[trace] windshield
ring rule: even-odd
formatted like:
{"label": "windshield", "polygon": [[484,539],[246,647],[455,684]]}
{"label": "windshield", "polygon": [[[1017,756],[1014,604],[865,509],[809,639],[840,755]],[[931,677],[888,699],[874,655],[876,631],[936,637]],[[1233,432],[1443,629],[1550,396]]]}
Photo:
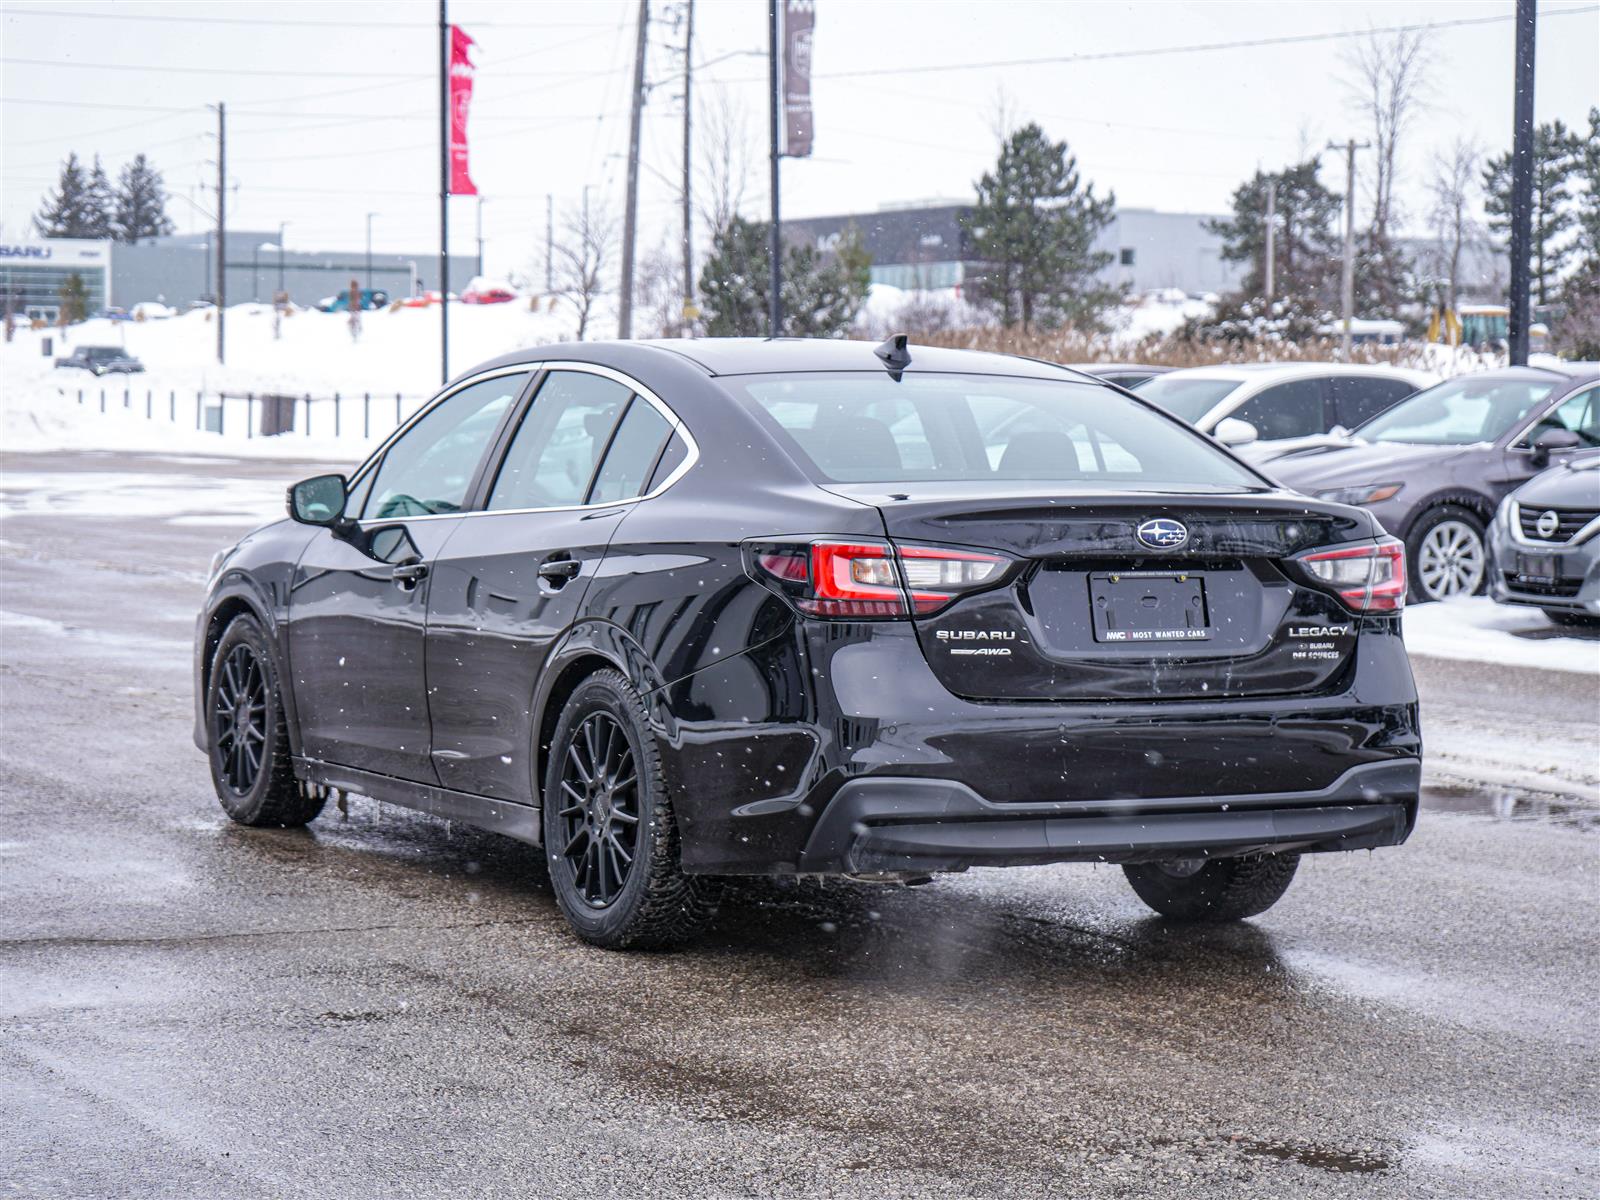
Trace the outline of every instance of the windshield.
{"label": "windshield", "polygon": [[1464,376],[1414,395],[1355,429],[1356,435],[1369,441],[1440,445],[1465,445],[1494,441],[1524,421],[1534,409],[1548,399],[1558,385],[1548,379]]}
{"label": "windshield", "polygon": [[1196,378],[1170,375],[1152,377],[1134,389],[1140,397],[1158,405],[1190,424],[1195,424],[1218,403],[1243,383],[1238,380]]}
{"label": "windshield", "polygon": [[886,374],[848,372],[724,381],[742,392],[754,412],[816,480],[828,482],[977,481],[1015,480],[1089,482],[1101,486],[1187,486],[1234,490],[1262,488],[1264,483],[1207,439],[1102,386],[1074,382],[977,375],[912,374],[897,382]]}

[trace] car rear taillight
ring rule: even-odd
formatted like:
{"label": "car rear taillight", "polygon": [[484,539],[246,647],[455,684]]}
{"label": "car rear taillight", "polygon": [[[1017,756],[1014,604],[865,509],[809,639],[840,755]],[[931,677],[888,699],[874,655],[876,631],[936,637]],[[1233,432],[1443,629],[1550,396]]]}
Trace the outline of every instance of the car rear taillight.
{"label": "car rear taillight", "polygon": [[1407,586],[1404,544],[1392,538],[1374,543],[1303,555],[1298,559],[1317,579],[1331,586],[1348,608],[1356,612],[1397,612],[1403,609]]}
{"label": "car rear taillight", "polygon": [[952,602],[959,595],[993,586],[1001,580],[1014,560],[1004,555],[953,548],[893,545],[874,541],[837,541],[821,539],[803,542],[767,542],[746,544],[747,559],[756,578],[779,591],[800,611],[811,616],[840,619],[885,619],[930,614]]}

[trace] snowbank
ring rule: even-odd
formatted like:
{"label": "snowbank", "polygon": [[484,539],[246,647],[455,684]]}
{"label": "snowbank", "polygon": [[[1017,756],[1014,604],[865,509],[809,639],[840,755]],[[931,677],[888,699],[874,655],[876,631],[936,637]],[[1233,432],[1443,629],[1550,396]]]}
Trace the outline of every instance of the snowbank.
{"label": "snowbank", "polygon": [[1421,656],[1600,675],[1600,640],[1552,623],[1536,609],[1499,605],[1485,595],[1407,607],[1402,618],[1405,639],[1409,652]]}
{"label": "snowbank", "polygon": [[[226,324],[227,365],[215,363],[215,314],[202,310],[159,321],[88,321],[68,329],[16,330],[12,343],[0,346],[0,443],[11,449],[175,449],[251,455],[350,458],[394,428],[397,410],[406,416],[439,385],[439,308],[404,308],[363,313],[360,339],[352,338],[348,315],[301,311],[278,320],[269,304],[230,306]],[[495,305],[451,305],[451,363],[457,371],[513,349],[570,339],[575,326],[566,308],[519,301]],[[144,374],[98,378],[84,371],[54,368],[53,359],[83,345],[122,345],[148,368]],[[269,393],[297,396],[296,432],[273,438],[245,438],[247,413],[259,420],[259,404],[245,398]],[[196,427],[218,419],[204,410],[221,405],[221,435]],[[305,396],[313,397],[310,437],[306,436]],[[50,356],[42,353],[45,338],[53,343]],[[333,396],[341,398],[335,418]]]}

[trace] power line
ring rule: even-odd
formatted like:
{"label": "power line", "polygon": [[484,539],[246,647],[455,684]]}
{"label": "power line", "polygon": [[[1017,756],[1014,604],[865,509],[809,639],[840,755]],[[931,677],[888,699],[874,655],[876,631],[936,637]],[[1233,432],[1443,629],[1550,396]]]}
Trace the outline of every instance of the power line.
{"label": "power line", "polygon": [[[964,70],[1070,64],[1166,56],[1200,52],[1268,47],[1362,38],[1374,34],[1421,32],[1508,22],[1515,19],[1514,14],[1499,14],[1490,16],[1307,34],[1158,47],[1094,52],[1016,59],[972,61],[928,65],[868,68],[814,73],[813,79],[837,79],[951,72]],[[1600,11],[1600,4],[1587,4],[1579,7],[1543,12],[1544,18],[1578,15]],[[766,82],[760,77],[732,77],[717,81],[724,84]]]}
{"label": "power line", "polygon": [[[323,70],[250,69],[229,66],[223,67],[176,66],[145,63],[106,63],[14,57],[0,57],[0,63],[13,65],[124,71],[143,71],[165,74],[173,73],[238,76],[328,78],[329,71]],[[358,78],[414,81],[428,77],[426,73],[370,72],[341,71],[340,75],[351,78]]]}
{"label": "power line", "polygon": [[[175,22],[232,26],[273,26],[320,28],[357,28],[369,33],[398,29],[433,29],[432,22],[410,22],[387,20],[377,23],[367,20],[336,20],[320,21],[289,18],[259,18],[164,14],[142,14],[119,12],[89,12],[71,9],[28,9],[6,8],[6,17],[23,16],[168,23]],[[473,27],[503,29],[610,28],[609,23],[560,21],[542,22],[504,22],[491,20],[472,20]]]}

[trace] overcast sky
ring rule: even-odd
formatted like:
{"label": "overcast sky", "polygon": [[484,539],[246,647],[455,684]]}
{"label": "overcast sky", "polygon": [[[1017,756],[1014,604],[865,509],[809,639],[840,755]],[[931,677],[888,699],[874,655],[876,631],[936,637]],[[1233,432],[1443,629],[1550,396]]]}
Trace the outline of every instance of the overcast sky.
{"label": "overcast sky", "polygon": [[[784,212],[794,216],[860,211],[927,198],[964,198],[995,154],[994,117],[1002,94],[1015,120],[1034,120],[1074,149],[1084,175],[1123,206],[1220,213],[1240,180],[1367,129],[1350,103],[1348,41],[1329,39],[1246,48],[1196,49],[1210,43],[1276,39],[1407,24],[1479,21],[1430,31],[1430,102],[1403,146],[1402,204],[1415,226],[1426,212],[1425,182],[1432,153],[1463,136],[1497,152],[1509,143],[1512,100],[1512,0],[1167,3],[1007,0],[815,0],[816,157],[783,163]],[[181,230],[206,226],[215,175],[214,101],[229,105],[230,226],[269,230],[285,220],[291,249],[359,248],[372,210],[378,249],[424,253],[437,248],[436,4],[403,0],[152,3],[7,0],[3,4],[2,235],[22,236],[65,151],[102,155],[112,170],[142,149],[164,170]],[[453,0],[449,17],[479,40],[477,90],[471,126],[473,174],[481,191],[489,273],[533,266],[542,253],[546,194],[571,207],[587,184],[621,212],[636,0]],[[762,0],[697,0],[697,100],[725,98],[750,135],[750,210],[765,204],[765,57],[766,28]],[[651,93],[644,124],[641,214],[646,249],[673,238],[682,131],[672,4],[651,0]],[[1600,102],[1600,4],[1561,0],[1541,5],[1536,115],[1584,128],[1588,107]],[[452,200],[452,250],[471,251],[474,201]],[[1344,167],[1329,156],[1324,180],[1342,188]],[[1122,54],[1025,65],[1012,60]]]}

